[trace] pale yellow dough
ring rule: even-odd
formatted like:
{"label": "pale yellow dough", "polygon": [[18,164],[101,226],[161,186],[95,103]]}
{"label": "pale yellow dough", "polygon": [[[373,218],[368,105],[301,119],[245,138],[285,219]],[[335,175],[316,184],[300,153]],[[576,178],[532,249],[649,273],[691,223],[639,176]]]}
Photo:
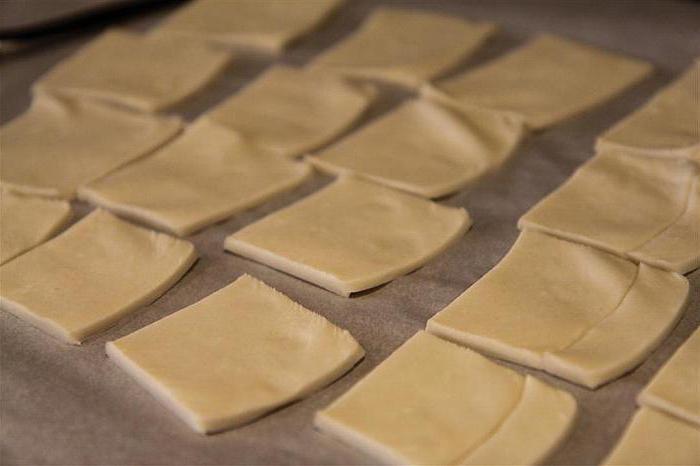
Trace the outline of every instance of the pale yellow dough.
{"label": "pale yellow dough", "polygon": [[90,97],[119,103],[142,111],[155,112],[171,106],[196,93],[217,75],[230,62],[231,54],[225,51],[214,49],[203,42],[175,35],[145,35],[119,30],[109,30],[70,57],[57,65],[41,78],[35,88],[80,97]]}
{"label": "pale yellow dough", "polygon": [[327,73],[310,71],[283,66],[275,66],[253,82],[205,114],[204,118],[210,119],[237,131],[250,141],[284,156],[297,156],[328,142],[352,125],[365,111],[374,97],[372,90],[354,85],[341,78]]}
{"label": "pale yellow dough", "polygon": [[656,375],[645,389],[640,393],[638,400],[641,405],[661,410],[695,425],[700,429],[700,328],[696,330]]}
{"label": "pale yellow dough", "polygon": [[0,265],[18,256],[28,250],[40,244],[55,234],[71,218],[71,211],[70,206],[67,202],[21,196],[0,190]]}
{"label": "pale yellow dough", "polygon": [[689,272],[700,266],[700,167],[686,160],[645,157],[618,151],[600,153],[577,170],[575,174],[560,187],[537,204],[519,220],[519,228],[539,230],[574,241],[592,245],[613,253],[665,269],[683,273]]}
{"label": "pale yellow dough", "polygon": [[318,428],[368,453],[383,463],[424,465],[477,464],[536,464],[545,458],[567,435],[576,413],[576,402],[570,394],[553,388],[530,376],[524,376],[490,361],[481,355],[420,331],[410,339],[362,380],[324,410],[317,413],[315,423]]}
{"label": "pale yellow dough", "polygon": [[690,424],[649,408],[641,408],[636,413],[615,448],[601,465],[606,466],[691,466],[700,464],[700,429]]}
{"label": "pale yellow dough", "polygon": [[5,189],[18,192],[52,197],[73,198],[78,187],[101,177],[129,162],[144,156],[169,140],[181,130],[181,121],[174,117],[159,117],[133,113],[86,100],[58,98],[42,94],[36,95],[29,110],[0,129],[2,148],[0,155],[0,186]]}
{"label": "pale yellow dough", "polygon": [[367,181],[350,176],[343,176],[327,187],[242,229],[226,238],[225,246],[227,250],[266,264],[343,296],[378,286],[419,267],[443,251],[470,227],[471,221],[466,210],[444,206]]}
{"label": "pale yellow dough", "polygon": [[444,73],[478,48],[497,29],[491,23],[474,23],[448,16],[418,10],[391,8],[376,8],[357,31],[313,60],[310,66],[327,68],[346,75],[394,82],[414,87],[426,82]]}
{"label": "pale yellow dough", "polygon": [[444,196],[474,181],[502,163],[513,150],[524,135],[524,128],[521,121],[494,111],[452,104],[446,101],[424,97],[408,101],[395,110],[357,131],[309,160],[321,170],[334,174],[352,172],[389,186],[430,198]]}
{"label": "pale yellow dough", "polygon": [[658,93],[645,105],[615,125],[597,140],[597,150],[621,149],[642,155],[686,158],[700,164],[700,60],[678,79]]}
{"label": "pale yellow dough", "polygon": [[28,321],[42,330],[66,342],[78,344],[89,336],[110,326],[123,316],[156,299],[180,279],[198,257],[191,243],[131,225],[104,211],[98,209],[58,236],[0,267],[0,308]]}
{"label": "pale yellow dough", "polygon": [[277,53],[282,51],[289,42],[309,32],[320,24],[342,4],[344,0],[195,0],[173,13],[154,29],[154,33],[175,33],[237,47],[252,48]]}
{"label": "pale yellow dough", "polygon": [[279,193],[297,186],[307,178],[311,171],[307,165],[271,154],[243,140],[241,136],[230,130],[210,121],[197,121],[179,138],[153,155],[79,189],[79,197],[127,216],[179,235],[184,236],[260,203]]}
{"label": "pale yellow dough", "polygon": [[427,330],[446,339],[469,346],[496,357],[546,371],[573,382],[594,388],[619,376],[636,366],[665,338],[680,317],[690,288],[687,279],[681,275],[629,261],[603,251],[536,232],[524,231],[509,253],[489,272],[454,301],[428,321]]}
{"label": "pale yellow dough", "polygon": [[198,302],[119,340],[107,344],[106,349],[109,356],[193,429],[200,433],[212,433],[247,423],[276,408],[302,398],[334,381],[354,366],[364,355],[363,349],[349,333],[252,277],[246,275]]}
{"label": "pale yellow dough", "polygon": [[549,35],[541,35],[523,46],[475,69],[438,83],[440,89],[458,100],[492,109],[511,112],[522,116],[530,128],[537,129],[545,128],[602,103],[648,75],[652,68],[648,63],[599,49],[563,38]]}

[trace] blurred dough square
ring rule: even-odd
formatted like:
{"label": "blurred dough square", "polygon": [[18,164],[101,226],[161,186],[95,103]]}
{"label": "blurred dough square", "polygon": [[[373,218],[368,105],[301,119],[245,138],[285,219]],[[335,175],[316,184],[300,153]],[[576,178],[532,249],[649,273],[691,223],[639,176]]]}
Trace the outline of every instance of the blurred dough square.
{"label": "blurred dough square", "polygon": [[203,116],[233,129],[255,144],[286,156],[297,156],[326,143],[351,126],[366,110],[373,98],[373,91],[354,85],[339,77],[321,72],[314,72],[283,66],[274,66],[257,79],[207,113]]}
{"label": "blurred dough square", "polygon": [[181,130],[181,121],[174,117],[163,117],[139,114],[82,99],[65,99],[41,94],[35,96],[29,110],[1,128],[2,150],[0,154],[0,185],[6,190],[52,197],[73,198],[78,187],[101,177],[129,162],[144,156],[169,140]]}
{"label": "blurred dough square", "polygon": [[112,30],[105,33],[53,68],[43,76],[35,87],[74,96],[97,98],[119,103],[142,111],[155,112],[171,106],[196,93],[217,75],[231,59],[231,53],[215,49],[200,41],[175,35],[146,35],[118,30]]}
{"label": "blurred dough square", "polygon": [[209,433],[241,425],[260,417],[276,408],[302,398],[334,381],[354,366],[364,355],[363,349],[347,331],[337,327],[321,316],[306,309],[258,280],[246,275],[206,298],[125,337],[107,344],[107,354],[120,366],[198,433]]}
{"label": "blurred dough square", "polygon": [[196,252],[190,243],[132,225],[117,218],[105,211],[98,210],[90,214],[58,236],[0,267],[0,307],[66,342],[78,344],[89,336],[110,326],[126,314],[153,301],[178,281],[196,260]]}
{"label": "blurred dough square", "polygon": [[479,464],[538,464],[566,437],[575,416],[576,402],[568,393],[555,389],[530,376],[524,376],[490,361],[485,357],[424,332],[418,332],[363,379],[324,410],[317,413],[315,423],[322,430],[372,455],[376,460],[390,464]]}
{"label": "blurred dough square", "polygon": [[602,103],[648,75],[652,68],[648,63],[562,38],[543,34],[517,49],[493,60],[475,69],[438,83],[439,88],[458,100],[496,110],[512,112],[523,117],[530,128],[537,129],[547,127]]}
{"label": "blurred dough square", "polygon": [[442,205],[350,176],[344,176],[319,191],[244,228],[226,238],[225,246],[227,250],[273,267],[343,296],[377,286],[418,268],[443,251],[466,231],[472,223],[465,210]]}
{"label": "blurred dough square", "polygon": [[434,78],[447,71],[477,49],[497,29],[491,23],[474,23],[450,16],[432,13],[428,11],[393,8],[376,8],[362,24],[358,30],[317,57],[310,66],[327,68],[346,75],[383,80],[411,86],[417,86]]}
{"label": "blurred dough square", "polygon": [[243,140],[240,135],[213,122],[198,121],[180,137],[154,154],[80,189],[80,197],[101,206],[179,235],[186,235],[265,201],[270,197],[301,184],[311,172],[308,166],[267,152]]}

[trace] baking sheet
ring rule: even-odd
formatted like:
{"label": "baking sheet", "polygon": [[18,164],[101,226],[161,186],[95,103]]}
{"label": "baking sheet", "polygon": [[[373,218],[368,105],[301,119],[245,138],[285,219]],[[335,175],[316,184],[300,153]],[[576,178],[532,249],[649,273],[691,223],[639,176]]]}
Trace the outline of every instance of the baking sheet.
{"label": "baking sheet", "polygon": [[[523,212],[566,179],[578,165],[591,156],[595,136],[649,98],[661,86],[676,77],[700,52],[700,3],[678,1],[577,1],[491,0],[469,1],[428,0],[391,3],[497,22],[503,30],[480,51],[453,71],[465,69],[499,54],[539,32],[552,32],[648,60],[658,66],[655,75],[599,108],[529,138],[503,168],[468,190],[442,200],[446,204],[468,208],[475,225],[456,245],[418,271],[348,300],[269,268],[222,251],[224,236],[318,189],[331,179],[319,175],[290,193],[191,237],[201,257],[191,271],[173,288],[153,304],[120,321],[117,326],[78,347],[64,345],[5,312],[0,312],[0,464],[89,464],[190,465],[249,464],[373,464],[373,459],[314,430],[312,423],[313,414],[339,396],[386,357],[436,313],[497,263],[517,237],[516,221]],[[207,438],[194,433],[104,356],[104,343],[130,333],[210,294],[244,273],[251,274],[350,331],[367,350],[367,358],[342,379],[302,401],[283,408],[246,426]],[[635,408],[635,395],[700,322],[700,270],[690,274],[691,294],[685,315],[668,339],[640,367],[620,379],[593,391],[511,364],[506,365],[535,375],[576,395],[580,414],[570,439],[548,460],[552,464],[597,464],[617,440]],[[95,35],[91,33],[50,38],[0,56],[0,119],[4,123],[28,107],[32,81]],[[378,1],[350,0],[333,19],[278,60],[299,65],[356,27]],[[176,110],[191,118],[256,76],[274,57],[250,56],[238,58],[208,90]],[[394,106],[411,93],[385,86],[382,100],[366,115],[365,122]],[[31,3],[38,13],[52,9],[52,1],[3,2],[2,12],[16,4]],[[159,13],[122,26],[143,30],[153,25],[163,14]],[[75,202],[76,220],[91,208]]]}

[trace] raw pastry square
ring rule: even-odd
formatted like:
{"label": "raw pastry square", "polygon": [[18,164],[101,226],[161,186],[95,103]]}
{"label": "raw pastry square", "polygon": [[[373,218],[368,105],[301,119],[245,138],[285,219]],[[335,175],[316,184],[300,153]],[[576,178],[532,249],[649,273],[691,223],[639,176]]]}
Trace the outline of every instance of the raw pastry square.
{"label": "raw pastry square", "polygon": [[587,244],[664,269],[685,273],[700,267],[700,167],[685,160],[644,157],[620,151],[600,153],[577,170],[571,178],[527,212],[519,221],[519,228],[539,230],[570,240]]}
{"label": "raw pastry square", "polygon": [[317,413],[315,423],[318,428],[370,454],[382,463],[447,465],[452,464],[536,464],[545,458],[566,436],[575,416],[576,402],[570,394],[553,388],[530,376],[524,376],[490,361],[477,353],[450,343],[424,332],[418,332],[363,379],[323,411]]}
{"label": "raw pastry square", "polygon": [[193,246],[188,242],[134,226],[117,218],[105,211],[96,210],[58,236],[0,267],[0,308],[22,318],[46,332],[66,342],[78,344],[91,335],[105,329],[130,312],[155,300],[179,280],[195,261],[197,256]]}
{"label": "raw pastry square", "polygon": [[21,196],[17,196],[9,192],[0,191],[0,265],[45,241],[56,233],[71,218],[71,211],[70,206],[67,202]]}
{"label": "raw pastry square", "polygon": [[293,40],[310,32],[327,18],[342,4],[342,0],[194,0],[168,17],[156,27],[155,32],[177,33],[192,37],[205,39],[232,46],[261,49],[270,52],[279,53]]}
{"label": "raw pastry square", "polygon": [[607,459],[603,461],[602,466],[687,466],[700,464],[700,429],[690,424],[649,408],[641,408],[637,412],[628,426],[622,437]]}
{"label": "raw pastry square", "polygon": [[323,145],[348,128],[362,115],[372,101],[374,94],[371,90],[354,85],[339,77],[320,72],[314,72],[283,66],[275,66],[242,90],[224,101],[204,116],[238,132],[254,143],[285,156],[297,156]]}
{"label": "raw pastry square", "polygon": [[511,112],[522,116],[530,128],[539,129],[549,126],[602,103],[648,75],[652,68],[648,63],[551,35],[541,35],[523,46],[476,69],[438,83],[439,88],[458,100],[492,109]]}
{"label": "raw pastry square", "polygon": [[11,191],[52,197],[73,198],[78,187],[101,177],[129,162],[144,156],[169,140],[181,130],[181,121],[177,118],[138,114],[86,100],[58,98],[41,94],[36,95],[29,110],[0,129],[2,148],[0,155],[0,186]]}
{"label": "raw pastry square", "polygon": [[491,23],[474,23],[453,17],[418,10],[391,8],[376,8],[357,31],[322,54],[310,64],[314,67],[324,67],[346,75],[390,81],[409,86],[417,86],[444,73],[478,48],[497,28]]}
{"label": "raw pastry square", "polygon": [[146,35],[118,30],[112,30],[103,34],[72,56],[57,65],[41,78],[35,88],[83,97],[91,97],[120,103],[142,111],[155,112],[171,106],[196,93],[217,75],[231,59],[231,53],[215,49],[200,41],[176,35]]}
{"label": "raw pastry square", "polygon": [[700,328],[696,330],[656,375],[645,389],[640,393],[638,400],[641,405],[657,409],[694,424],[700,429]]}
{"label": "raw pastry square", "polygon": [[386,185],[429,198],[444,196],[474,181],[499,165],[514,149],[524,135],[524,128],[521,121],[497,112],[473,107],[455,105],[426,98],[421,98],[407,101],[397,109],[367,125],[309,160],[322,171],[334,174],[352,172]]}
{"label": "raw pastry square", "polygon": [[620,149],[644,155],[685,158],[700,163],[700,94],[698,90],[700,86],[700,60],[678,79],[656,95],[645,105],[618,123],[600,137],[597,143],[597,150]]}
{"label": "raw pastry square", "polygon": [[454,301],[427,322],[427,331],[499,358],[543,370],[575,383],[595,388],[625,373],[640,363],[671,331],[683,311],[689,288],[687,279],[681,275],[632,262],[603,251],[526,229],[520,236],[509,253],[490,271]]}
{"label": "raw pastry square", "polygon": [[179,138],[155,154],[80,189],[78,196],[93,203],[181,236],[186,235],[262,202],[279,193],[301,184],[311,172],[308,166],[267,152],[246,142],[235,132],[209,121],[198,121]]}
{"label": "raw pastry square", "polygon": [[336,380],[363,358],[365,352],[348,331],[337,327],[321,316],[305,308],[254,278],[246,275],[198,302],[119,340],[107,343],[107,354],[120,366],[198,433],[212,433],[247,423],[276,408],[302,398]]}
{"label": "raw pastry square", "polygon": [[471,221],[465,209],[448,207],[350,176],[344,176],[323,189],[242,229],[225,239],[225,249],[273,267],[343,296],[378,286],[419,267],[443,251],[470,227]]}

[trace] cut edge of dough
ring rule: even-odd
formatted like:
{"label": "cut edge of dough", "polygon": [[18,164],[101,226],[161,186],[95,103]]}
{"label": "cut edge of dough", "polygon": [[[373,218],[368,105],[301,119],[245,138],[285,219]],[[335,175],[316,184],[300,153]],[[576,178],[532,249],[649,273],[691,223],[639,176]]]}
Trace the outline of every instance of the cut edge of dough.
{"label": "cut edge of dough", "polygon": [[683,421],[693,424],[698,428],[700,428],[700,415],[693,414],[671,402],[650,392],[650,391],[646,389],[637,395],[637,405],[650,408],[666,413]]}
{"label": "cut edge of dough", "polygon": [[633,155],[641,157],[660,158],[678,158],[687,160],[693,162],[697,162],[698,156],[697,154],[700,149],[700,142],[694,145],[674,148],[653,148],[630,146],[608,140],[604,135],[597,138],[594,148],[596,152],[621,151]]}

